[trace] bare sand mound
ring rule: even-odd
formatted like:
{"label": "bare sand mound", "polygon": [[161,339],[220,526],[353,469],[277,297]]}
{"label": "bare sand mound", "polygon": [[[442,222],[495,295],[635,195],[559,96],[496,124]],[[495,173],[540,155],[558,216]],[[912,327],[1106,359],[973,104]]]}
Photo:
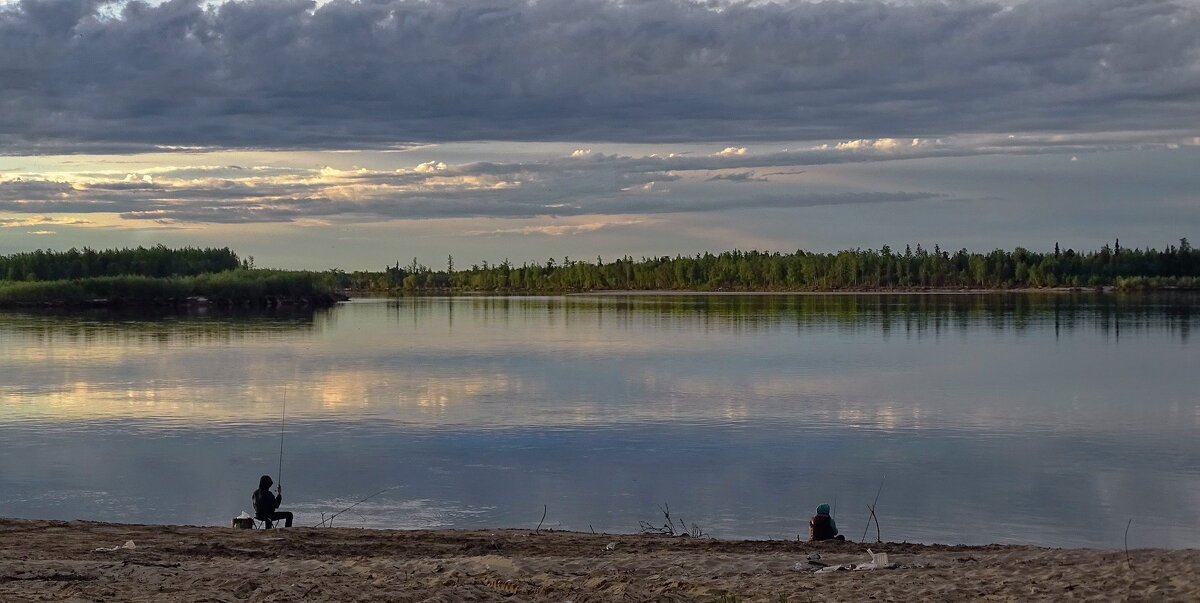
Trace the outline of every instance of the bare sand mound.
{"label": "bare sand mound", "polygon": [[[202,527],[125,525],[75,521],[0,520],[0,601],[572,601],[1040,601],[1083,600],[1200,601],[1200,550],[1143,550],[1123,551],[1049,549],[1027,546],[968,546],[740,541],[637,535],[608,535],[520,530],[468,531],[395,531],[299,528],[265,531]],[[808,556],[820,554],[820,563],[835,565],[868,562],[867,548],[887,552],[894,569],[817,573]]]}

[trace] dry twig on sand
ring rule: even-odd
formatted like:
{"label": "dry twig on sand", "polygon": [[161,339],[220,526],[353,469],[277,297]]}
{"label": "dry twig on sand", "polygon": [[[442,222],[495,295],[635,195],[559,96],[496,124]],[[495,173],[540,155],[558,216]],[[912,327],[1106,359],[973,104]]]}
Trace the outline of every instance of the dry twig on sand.
{"label": "dry twig on sand", "polygon": [[[643,534],[659,534],[673,536],[679,535],[695,537],[701,537],[704,535],[702,530],[698,525],[694,523],[689,527],[685,520],[672,518],[669,509],[669,504],[664,503],[660,508],[664,516],[665,522],[661,527],[657,526],[645,521],[639,521],[639,532]],[[679,531],[676,530],[676,521],[679,526]]]}

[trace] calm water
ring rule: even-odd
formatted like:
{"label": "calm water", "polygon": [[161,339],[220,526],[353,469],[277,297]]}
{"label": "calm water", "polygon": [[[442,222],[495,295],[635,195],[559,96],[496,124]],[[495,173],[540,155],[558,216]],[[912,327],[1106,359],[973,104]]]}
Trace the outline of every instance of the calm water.
{"label": "calm water", "polygon": [[369,494],[392,488],[339,517],[335,525],[407,528],[535,527],[546,507],[545,527],[635,533],[641,520],[661,524],[660,507],[718,537],[794,539],[818,503],[833,503],[841,531],[858,540],[866,527],[866,505],[876,498],[883,539],[951,543],[1007,542],[1121,548],[1130,517],[1129,546],[1200,547],[1200,353],[1194,336],[1200,300],[1186,296],[1133,297],[1028,295],[700,296],[367,299],[313,314],[165,315],[0,313],[0,516],[223,525],[244,509],[261,473],[278,473],[281,419],[286,404],[283,476],[285,504],[307,526]]}

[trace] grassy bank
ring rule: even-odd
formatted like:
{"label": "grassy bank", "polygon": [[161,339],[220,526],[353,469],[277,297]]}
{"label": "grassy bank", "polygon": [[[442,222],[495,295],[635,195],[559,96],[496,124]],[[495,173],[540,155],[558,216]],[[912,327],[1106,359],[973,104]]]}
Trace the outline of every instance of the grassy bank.
{"label": "grassy bank", "polygon": [[129,275],[38,281],[0,281],[0,306],[17,307],[44,306],[171,305],[204,304],[248,306],[305,305],[316,307],[331,305],[342,297],[336,293],[334,280],[327,273],[246,269],[238,269],[190,276],[156,277]]}
{"label": "grassy bank", "polygon": [[1114,284],[1114,288],[1121,291],[1183,290],[1200,290],[1200,277],[1151,277],[1135,276],[1126,278],[1117,278]]}

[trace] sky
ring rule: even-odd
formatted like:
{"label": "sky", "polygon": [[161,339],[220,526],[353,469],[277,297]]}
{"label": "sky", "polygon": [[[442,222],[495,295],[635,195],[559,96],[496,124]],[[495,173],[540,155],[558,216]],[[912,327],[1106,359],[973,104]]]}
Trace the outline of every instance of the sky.
{"label": "sky", "polygon": [[48,248],[154,245],[228,246],[260,266],[356,270],[418,260],[434,268],[488,262],[657,256],[740,249],[783,251],[916,246],[958,248],[1096,249],[1119,238],[1123,247],[1163,247],[1200,233],[1200,0],[880,0],[750,2],[666,0],[376,0],[315,2],[290,0],[118,2],[90,0],[0,0],[0,254]]}

